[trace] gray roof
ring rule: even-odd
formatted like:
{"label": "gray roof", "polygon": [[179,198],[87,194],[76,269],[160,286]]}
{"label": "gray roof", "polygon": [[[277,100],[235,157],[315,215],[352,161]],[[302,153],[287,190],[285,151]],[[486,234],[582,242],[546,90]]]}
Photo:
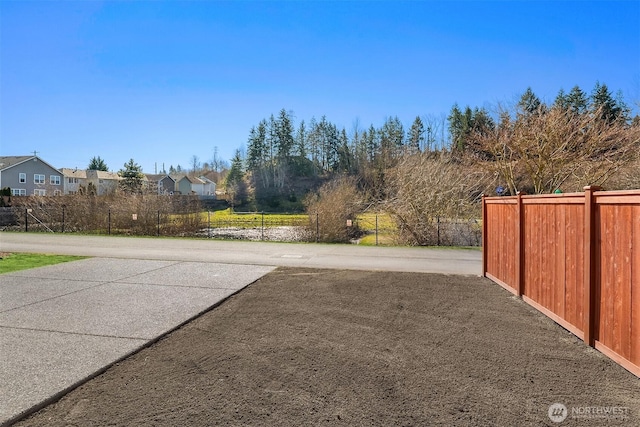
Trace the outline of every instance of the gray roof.
{"label": "gray roof", "polygon": [[0,156],[0,170],[3,170],[16,165],[33,158],[35,156],[31,155],[33,156]]}
{"label": "gray roof", "polygon": [[179,175],[174,178],[175,182],[178,182],[184,179],[185,179],[191,183],[198,184],[204,184],[205,182],[199,178],[193,176],[185,175]]}
{"label": "gray roof", "polygon": [[51,168],[55,170],[58,169],[45,161],[41,158],[37,156],[31,155],[25,156],[0,156],[0,171],[13,167],[17,165],[33,159],[36,159]]}
{"label": "gray roof", "polygon": [[176,180],[171,176],[167,174],[145,174],[149,181],[160,181],[168,177],[169,178],[174,181]]}

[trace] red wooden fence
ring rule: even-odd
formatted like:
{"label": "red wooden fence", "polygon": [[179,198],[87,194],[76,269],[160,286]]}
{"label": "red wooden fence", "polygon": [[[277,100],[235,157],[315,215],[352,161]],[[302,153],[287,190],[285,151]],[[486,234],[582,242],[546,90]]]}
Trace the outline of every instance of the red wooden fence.
{"label": "red wooden fence", "polygon": [[515,294],[636,375],[640,377],[640,190],[628,191],[604,192],[592,187],[586,187],[583,193],[483,198],[483,274],[506,289]]}

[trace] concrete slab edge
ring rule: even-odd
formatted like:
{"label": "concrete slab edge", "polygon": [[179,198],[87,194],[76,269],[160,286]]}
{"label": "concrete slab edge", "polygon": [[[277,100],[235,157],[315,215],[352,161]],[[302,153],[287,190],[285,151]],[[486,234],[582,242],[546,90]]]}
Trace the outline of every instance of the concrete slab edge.
{"label": "concrete slab edge", "polygon": [[211,306],[192,316],[171,329],[150,340],[138,347],[132,350],[105,366],[99,369],[46,399],[1,423],[0,427],[8,427],[27,418],[31,415],[51,404],[55,403],[72,391],[109,370],[111,367],[125,360],[131,356],[153,345],[172,333],[205,314],[216,308],[225,302],[230,298],[238,294],[261,279],[258,278],[220,300]]}

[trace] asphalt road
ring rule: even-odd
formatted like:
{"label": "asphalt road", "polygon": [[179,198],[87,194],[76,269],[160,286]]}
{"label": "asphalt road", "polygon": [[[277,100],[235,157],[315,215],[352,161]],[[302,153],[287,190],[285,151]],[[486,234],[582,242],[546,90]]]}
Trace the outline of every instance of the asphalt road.
{"label": "asphalt road", "polygon": [[0,251],[44,253],[145,260],[161,260],[299,267],[432,273],[474,275],[481,275],[481,251],[470,249],[443,249],[412,247],[385,247],[327,244],[224,241],[203,239],[103,236],[92,236],[68,234],[0,232]]}

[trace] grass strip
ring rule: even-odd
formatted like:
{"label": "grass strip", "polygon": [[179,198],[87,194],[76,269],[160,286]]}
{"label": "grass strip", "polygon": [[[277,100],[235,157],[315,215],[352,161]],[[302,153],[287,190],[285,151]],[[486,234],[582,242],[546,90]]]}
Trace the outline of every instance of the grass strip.
{"label": "grass strip", "polygon": [[43,254],[25,253],[0,253],[0,274],[18,271],[66,262],[88,258],[89,257],[64,255]]}

